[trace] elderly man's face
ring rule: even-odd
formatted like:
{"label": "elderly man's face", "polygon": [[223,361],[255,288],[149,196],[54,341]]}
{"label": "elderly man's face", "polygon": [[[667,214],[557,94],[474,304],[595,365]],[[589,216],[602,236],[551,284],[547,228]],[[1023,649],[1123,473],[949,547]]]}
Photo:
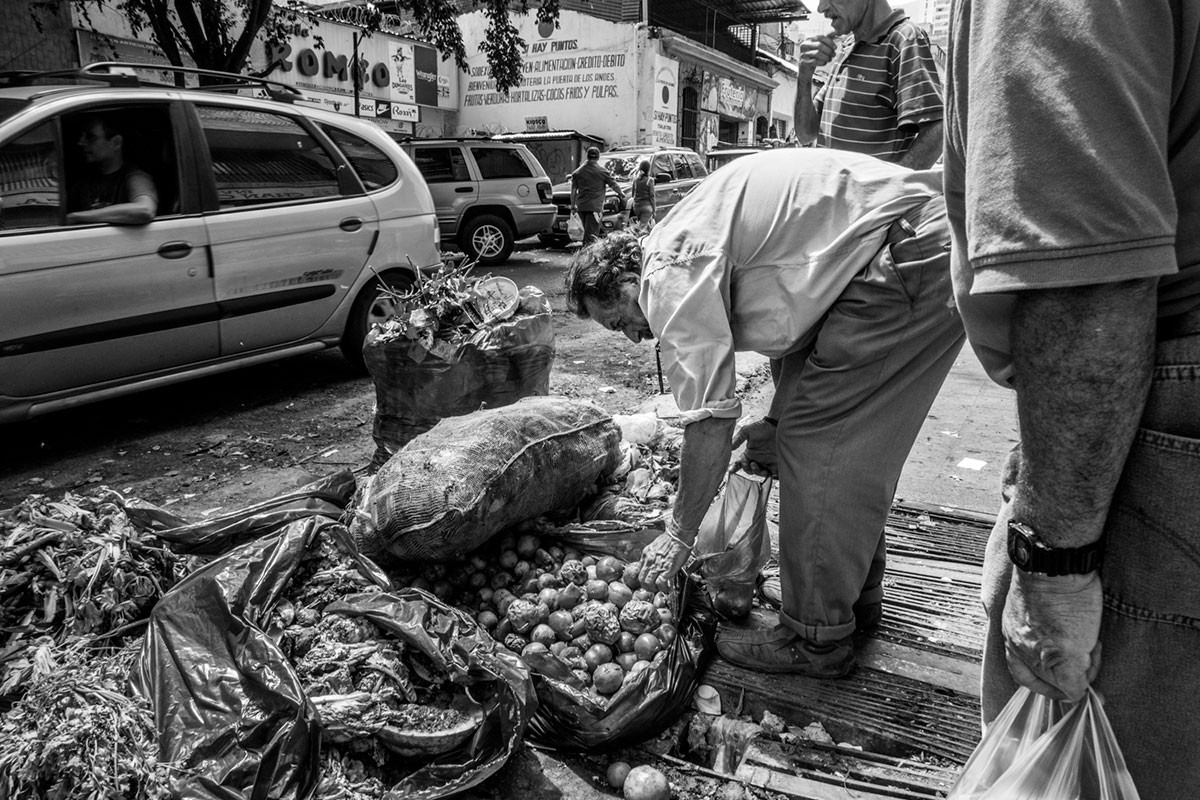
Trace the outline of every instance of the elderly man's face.
{"label": "elderly man's face", "polygon": [[864,19],[869,6],[870,0],[819,0],[818,11],[828,19],[836,35],[843,36],[853,31]]}
{"label": "elderly man's face", "polygon": [[638,303],[638,282],[630,281],[621,284],[620,294],[617,301],[605,304],[591,298],[584,298],[583,305],[589,317],[607,329],[622,332],[634,343],[655,338]]}

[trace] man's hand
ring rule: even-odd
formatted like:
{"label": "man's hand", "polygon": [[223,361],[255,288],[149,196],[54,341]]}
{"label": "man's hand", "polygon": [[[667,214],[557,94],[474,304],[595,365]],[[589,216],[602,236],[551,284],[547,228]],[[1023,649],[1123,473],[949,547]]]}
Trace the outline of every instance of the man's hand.
{"label": "man's hand", "polygon": [[1100,669],[1100,644],[1098,640],[1102,610],[1101,582],[1097,573],[1051,577],[1014,568],[1002,618],[1002,626],[1009,669],[1018,684],[1051,698],[1075,702],[1081,699]]}
{"label": "man's hand", "polygon": [[666,532],[660,535],[644,548],[641,556],[638,577],[641,587],[651,590],[668,591],[675,576],[691,557],[693,552],[689,545],[694,545],[698,530],[687,531],[679,527],[672,517],[668,519]]}
{"label": "man's hand", "polygon": [[800,44],[798,60],[798,67],[802,73],[806,73],[810,77],[817,67],[823,66],[831,61],[836,51],[837,46],[831,32],[827,34],[808,37]]}
{"label": "man's hand", "polygon": [[741,426],[736,430],[732,439],[732,448],[736,448],[745,443],[745,450],[731,466],[731,471],[742,470],[752,475],[778,477],[778,462],[776,444],[777,425],[763,418]]}

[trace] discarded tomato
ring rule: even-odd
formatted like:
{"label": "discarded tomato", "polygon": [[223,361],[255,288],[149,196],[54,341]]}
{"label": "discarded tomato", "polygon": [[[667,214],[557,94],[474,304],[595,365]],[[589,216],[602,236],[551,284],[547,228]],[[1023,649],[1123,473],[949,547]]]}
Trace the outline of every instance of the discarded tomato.
{"label": "discarded tomato", "polygon": [[631,769],[631,765],[623,761],[617,761],[609,766],[606,773],[606,779],[611,788],[620,789],[623,785],[626,778]]}
{"label": "discarded tomato", "polygon": [[613,654],[611,648],[606,645],[597,643],[591,646],[585,651],[583,657],[589,669],[594,670],[599,666],[613,661]]}
{"label": "discarded tomato", "polygon": [[634,652],[640,660],[648,661],[652,660],[661,647],[660,641],[653,633],[643,633],[637,637],[634,647]]}
{"label": "discarded tomato", "polygon": [[625,605],[634,596],[632,591],[625,583],[618,581],[613,581],[608,584],[608,601],[613,603],[619,609]]}
{"label": "discarded tomato", "polygon": [[623,567],[620,561],[612,556],[603,556],[596,564],[596,570],[597,578],[606,582],[606,583],[618,580],[621,576],[623,572]]}
{"label": "discarded tomato", "polygon": [[641,765],[630,770],[626,777],[622,789],[624,797],[628,800],[670,800],[670,787],[666,777],[661,771],[647,765]]}
{"label": "discarded tomato", "polygon": [[604,695],[610,695],[619,690],[623,682],[625,671],[617,663],[605,663],[597,666],[592,674],[592,682],[597,691]]}

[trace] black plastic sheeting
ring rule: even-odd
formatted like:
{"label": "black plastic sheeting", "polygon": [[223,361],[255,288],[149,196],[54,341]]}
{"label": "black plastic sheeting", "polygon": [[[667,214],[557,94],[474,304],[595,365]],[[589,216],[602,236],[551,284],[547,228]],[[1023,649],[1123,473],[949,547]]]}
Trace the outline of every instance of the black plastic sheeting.
{"label": "black plastic sheeting", "polygon": [[[531,743],[549,749],[587,751],[608,750],[643,742],[669,727],[690,705],[700,677],[714,651],[715,617],[694,577],[679,577],[677,585],[678,635],[672,644],[656,656],[650,667],[625,683],[617,693],[603,703],[587,694],[582,684],[563,663],[549,653],[529,655],[526,660],[532,668],[539,705],[526,733]],[[626,561],[639,559],[642,548],[663,532],[652,528],[634,532],[590,532],[576,528],[559,537],[564,543],[594,555],[613,555]]]}
{"label": "black plastic sheeting", "polygon": [[[131,678],[136,690],[151,702],[159,739],[159,759],[174,762],[180,772],[174,788],[180,798],[207,800],[309,799],[318,785],[321,739],[319,716],[283,652],[261,628],[320,532],[353,547],[346,529],[337,521],[339,492],[354,491],[341,475],[292,494],[210,522],[190,526],[168,514],[143,507],[142,512],[182,543],[194,536],[195,552],[211,553],[235,547],[185,578],[161,599],[151,615],[140,661]],[[520,659],[499,647],[472,619],[418,589],[393,592],[387,577],[367,558],[358,556],[360,571],[380,587],[380,592],[353,594],[327,607],[327,611],[365,617],[425,653],[454,682],[470,686],[484,708],[484,720],[471,740],[406,775],[386,797],[444,797],[478,784],[500,768],[518,745],[537,704],[529,671]]]}

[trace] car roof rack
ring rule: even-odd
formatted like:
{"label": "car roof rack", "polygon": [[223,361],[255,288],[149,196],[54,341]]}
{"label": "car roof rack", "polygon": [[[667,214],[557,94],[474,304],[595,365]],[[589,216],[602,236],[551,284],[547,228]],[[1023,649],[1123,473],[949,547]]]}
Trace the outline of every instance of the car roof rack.
{"label": "car roof rack", "polygon": [[55,78],[76,78],[106,83],[111,86],[124,87],[146,86],[180,88],[165,84],[142,80],[134,70],[140,69],[166,72],[183,75],[203,76],[224,79],[220,82],[187,88],[193,90],[221,92],[252,88],[262,89],[271,99],[290,103],[305,96],[301,91],[288,84],[258,76],[238,74],[192,67],[134,62],[105,61],[89,63],[77,69],[48,71],[13,71],[0,73],[0,85],[15,86],[29,86],[38,81]]}
{"label": "car roof rack", "polygon": [[454,137],[421,137],[407,135],[403,136],[394,136],[393,139],[399,143],[420,142],[469,142],[490,141],[494,138],[489,135],[466,136]]}

